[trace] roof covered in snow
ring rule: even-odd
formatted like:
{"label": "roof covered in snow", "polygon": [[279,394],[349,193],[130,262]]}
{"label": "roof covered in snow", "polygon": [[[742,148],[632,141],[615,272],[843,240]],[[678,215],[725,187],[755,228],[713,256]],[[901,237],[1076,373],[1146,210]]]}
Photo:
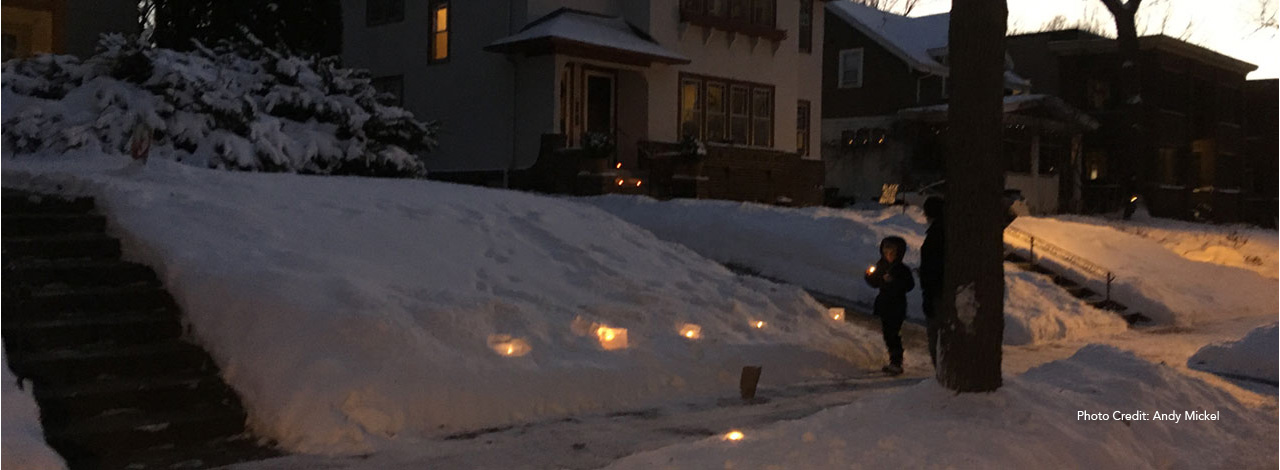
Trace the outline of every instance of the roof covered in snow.
{"label": "roof covered in snow", "polygon": [[[828,10],[843,21],[873,40],[915,69],[940,76],[949,76],[949,68],[944,63],[949,40],[949,13],[910,17],[887,12],[850,0],[841,0],[827,3]],[[1026,88],[1031,85],[1027,80],[1010,71],[1005,72],[1006,85],[1012,88]]]}
{"label": "roof covered in snow", "polygon": [[522,52],[532,55],[552,53],[569,53],[575,55],[584,55],[625,62],[647,64],[653,62],[679,64],[690,63],[689,59],[660,45],[651,36],[622,18],[566,8],[561,8],[526,25],[516,34],[500,39],[486,46],[485,50],[496,52]]}
{"label": "roof covered in snow", "polygon": [[[1042,108],[1056,119],[1090,130],[1096,129],[1099,125],[1095,119],[1087,114],[1073,107],[1056,97],[1042,94],[1022,94],[1003,97],[1003,113],[1014,113],[1038,108]],[[948,104],[937,105],[908,108],[899,110],[898,115],[907,118],[930,120],[934,118],[945,118],[948,108]]]}

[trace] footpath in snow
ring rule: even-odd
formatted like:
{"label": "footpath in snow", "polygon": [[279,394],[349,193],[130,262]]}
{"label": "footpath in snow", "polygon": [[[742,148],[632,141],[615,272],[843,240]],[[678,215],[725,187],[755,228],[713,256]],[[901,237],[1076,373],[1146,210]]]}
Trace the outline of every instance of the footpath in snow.
{"label": "footpath in snow", "polygon": [[884,363],[880,335],[828,318],[826,310],[798,288],[733,274],[718,264],[590,206],[543,196],[423,181],[209,171],[164,161],[128,168],[124,159],[89,155],[44,158],[4,160],[5,187],[94,196],[129,258],[152,265],[182,308],[196,338],[217,360],[228,382],[242,395],[253,429],[293,453],[348,454],[375,452],[393,439],[440,436],[480,428],[639,407],[651,403],[736,393],[742,365],[764,365],[764,387],[853,375]]}
{"label": "footpath in snow", "polygon": [[[765,276],[865,304],[869,310],[877,291],[863,283],[863,270],[879,258],[879,242],[886,236],[902,236],[910,246],[904,261],[910,266],[919,265],[919,250],[927,225],[919,208],[857,211],[822,208],[797,209],[726,201],[685,200],[659,201],[642,197],[613,195],[580,199],[649,230],[662,239],[680,243],[709,258],[724,263],[750,267]],[[1028,345],[1050,341],[1104,336],[1124,331],[1128,325],[1113,313],[1101,311],[1065,293],[1046,276],[1019,270],[1006,264],[1006,327],[1004,342],[1010,345]],[[921,319],[919,291],[908,294],[908,315]]]}

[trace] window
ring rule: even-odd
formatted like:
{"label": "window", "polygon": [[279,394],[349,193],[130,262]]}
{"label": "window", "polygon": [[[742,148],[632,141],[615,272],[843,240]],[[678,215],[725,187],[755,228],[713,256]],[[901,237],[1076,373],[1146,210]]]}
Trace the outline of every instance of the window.
{"label": "window", "polygon": [[764,87],[752,87],[752,130],[751,141],[753,146],[767,147],[772,145],[772,89]]}
{"label": "window", "polygon": [[726,132],[726,119],[727,105],[725,93],[725,84],[717,82],[706,82],[706,127],[704,135],[706,141],[719,142],[725,140]]}
{"label": "window", "polygon": [[728,142],[736,144],[768,147],[773,145],[774,105],[774,90],[773,86],[746,83],[717,78],[681,74],[680,91],[679,133],[682,138],[690,136],[709,142]]}
{"label": "window", "polygon": [[839,55],[838,88],[861,88],[863,81],[863,48],[849,49],[841,50]]}
{"label": "window", "polygon": [[404,17],[404,0],[366,0],[366,26],[375,26],[403,21]]}
{"label": "window", "polygon": [[446,0],[436,0],[431,3],[431,17],[430,62],[440,62],[447,61],[449,57],[449,41],[450,31],[449,2]]}
{"label": "window", "polygon": [[776,0],[752,0],[751,22],[755,25],[769,27],[771,28],[775,26],[775,20]]}
{"label": "window", "polygon": [[1102,109],[1108,106],[1111,99],[1111,94],[1109,84],[1103,81],[1095,79],[1088,79],[1086,84],[1087,88],[1086,92],[1091,109]]}
{"label": "window", "polygon": [[801,0],[799,12],[799,35],[798,39],[799,45],[799,51],[803,53],[812,53],[812,42],[813,0]]}
{"label": "window", "polygon": [[797,138],[796,143],[797,153],[802,156],[809,156],[810,128],[810,102],[806,100],[799,100],[797,110]]}
{"label": "window", "polygon": [[728,0],[728,16],[730,20],[742,21],[746,19],[748,14],[748,4],[750,0]]}
{"label": "window", "polygon": [[729,141],[736,144],[747,144],[750,126],[749,89],[745,86],[735,85],[731,87],[730,105],[731,111]]}
{"label": "window", "polygon": [[403,106],[403,75],[393,75],[391,76],[385,76],[372,79],[371,84],[380,94],[389,94],[394,98],[389,102],[397,106]]}
{"label": "window", "polygon": [[1159,183],[1164,184],[1173,185],[1178,183],[1178,173],[1177,169],[1178,163],[1176,148],[1167,147],[1158,149],[1158,159],[1159,171],[1158,173]]}
{"label": "window", "polygon": [[680,138],[687,137],[702,138],[702,114],[701,85],[700,81],[695,79],[682,79],[680,91]]}

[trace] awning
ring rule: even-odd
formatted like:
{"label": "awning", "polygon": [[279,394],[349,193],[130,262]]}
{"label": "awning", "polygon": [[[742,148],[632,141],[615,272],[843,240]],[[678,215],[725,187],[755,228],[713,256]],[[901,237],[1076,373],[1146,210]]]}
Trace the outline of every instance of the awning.
{"label": "awning", "polygon": [[527,56],[562,54],[626,64],[647,66],[655,62],[669,64],[688,64],[689,59],[660,45],[648,34],[621,18],[562,8],[528,24],[516,34],[498,40],[485,47],[485,51],[505,53],[521,53]]}

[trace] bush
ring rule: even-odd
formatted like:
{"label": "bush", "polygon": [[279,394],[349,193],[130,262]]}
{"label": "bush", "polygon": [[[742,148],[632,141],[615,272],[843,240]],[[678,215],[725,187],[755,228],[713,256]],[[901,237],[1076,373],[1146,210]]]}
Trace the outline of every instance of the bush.
{"label": "bush", "polygon": [[194,165],[235,170],[383,176],[425,176],[421,155],[435,148],[436,123],[417,120],[410,112],[390,104],[390,96],[377,93],[366,71],[339,67],[335,59],[283,55],[254,41],[245,46],[198,47],[189,53],[156,48],[118,35],[107,35],[100,41],[98,53],[82,62],[73,56],[44,55],[3,64],[5,101],[4,146],[14,154],[60,153],[80,148],[112,154],[126,154],[130,134],[139,124],[153,129],[152,157],[171,159]]}

